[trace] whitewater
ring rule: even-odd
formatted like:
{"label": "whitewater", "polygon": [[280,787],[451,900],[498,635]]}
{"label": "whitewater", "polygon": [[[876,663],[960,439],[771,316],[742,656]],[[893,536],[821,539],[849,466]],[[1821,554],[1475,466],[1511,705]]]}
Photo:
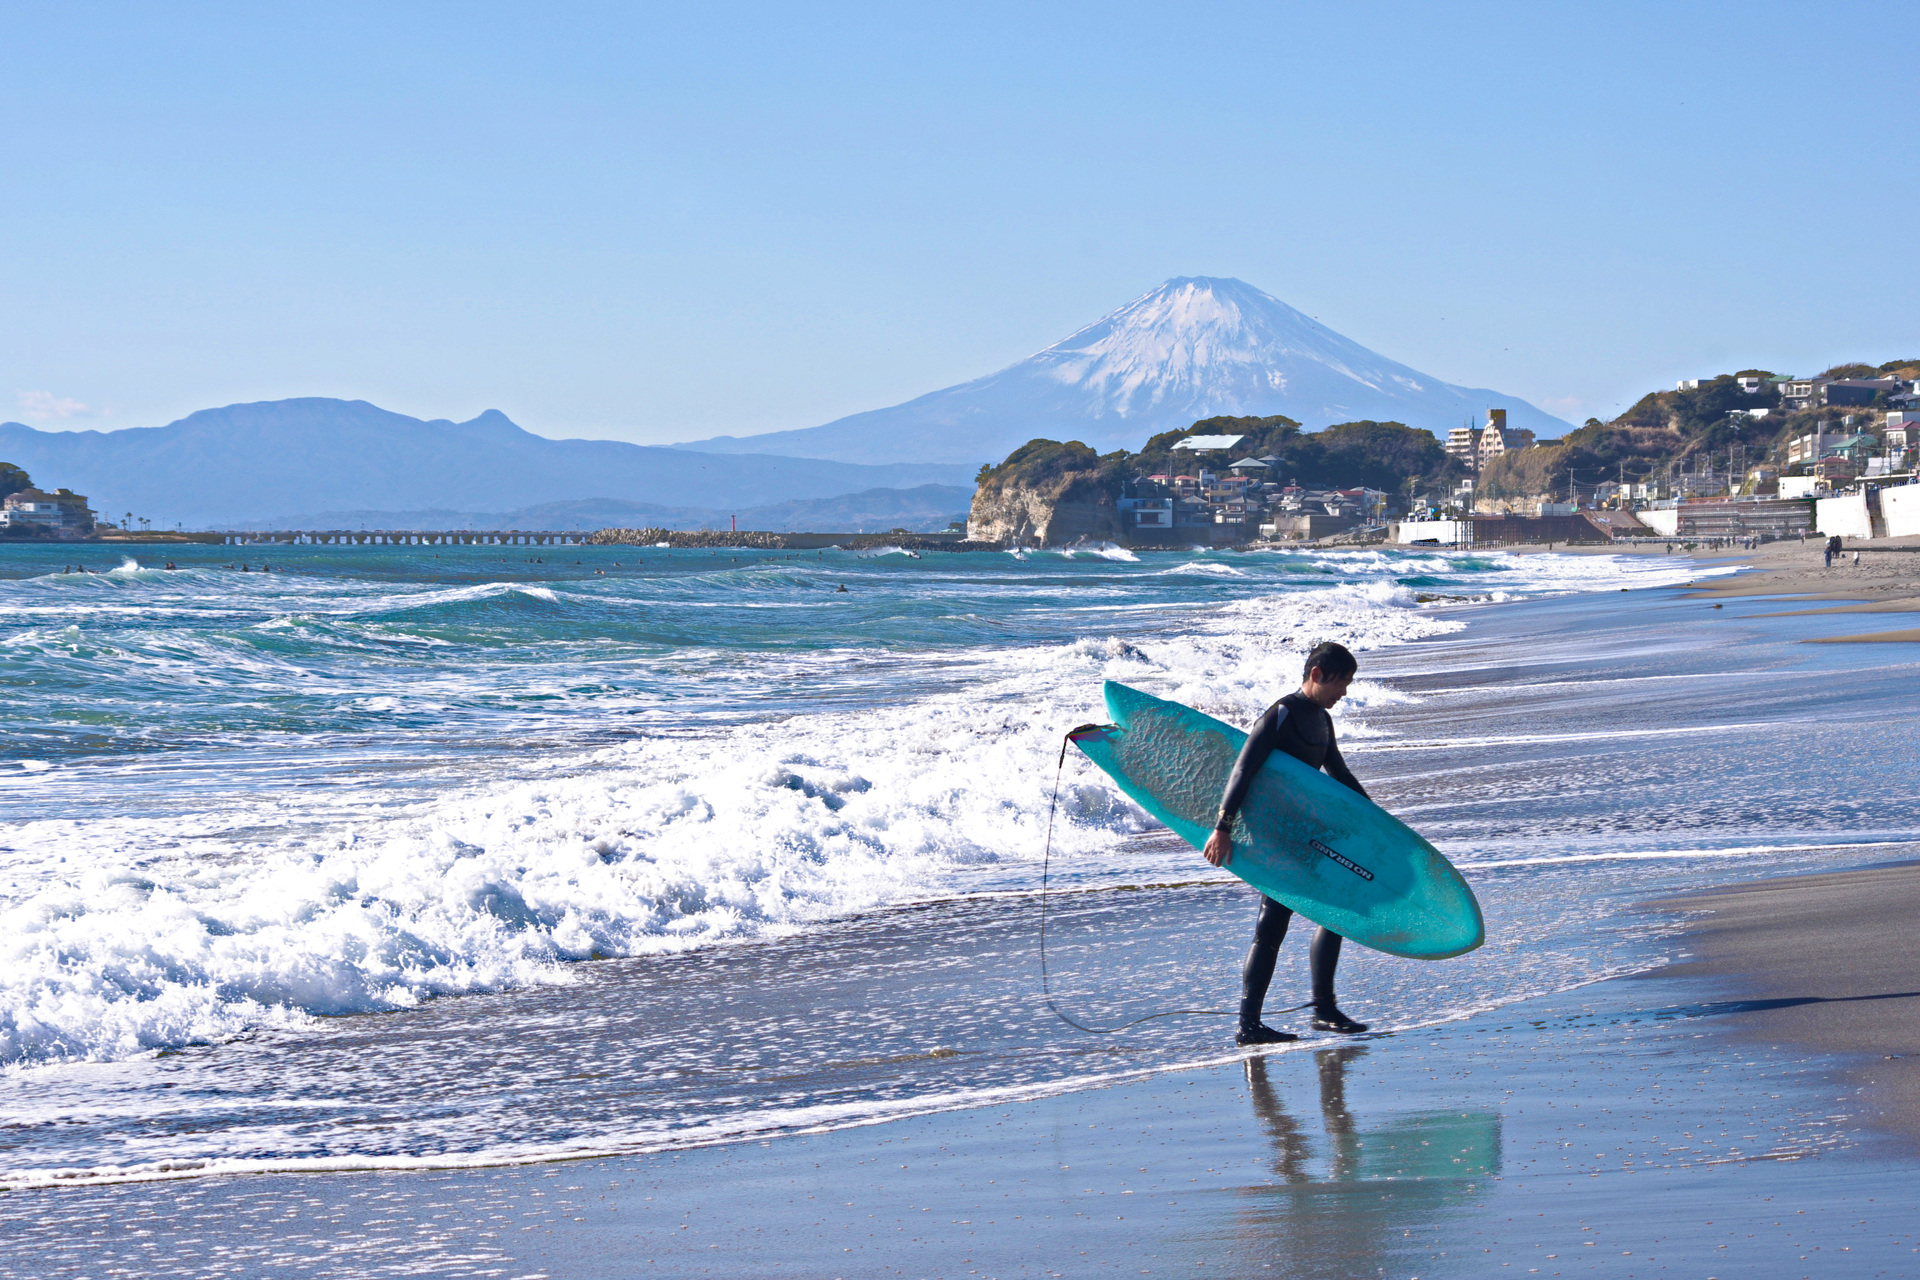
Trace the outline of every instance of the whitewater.
{"label": "whitewater", "polygon": [[[1392,658],[1457,643],[1514,602],[1609,598],[1700,576],[1679,558],[1352,551],[1028,554],[880,554],[593,548],[207,548],[173,551],[174,572],[145,555],[62,573],[72,550],[8,548],[0,574],[0,644],[9,672],[0,771],[0,1087],[27,1128],[0,1182],[250,1168],[471,1162],[636,1149],[843,1123],[1096,1082],[1117,1065],[1063,1054],[1037,1022],[1026,930],[1065,728],[1101,717],[1100,681],[1113,678],[1243,724],[1298,680],[1300,654],[1325,638],[1352,646],[1363,665],[1338,724],[1362,776],[1404,776],[1396,809],[1483,877],[1518,887],[1502,941],[1444,985],[1407,966],[1377,968],[1369,995],[1400,998],[1411,1026],[1621,972],[1627,942],[1570,948],[1563,876],[1619,877],[1626,868],[1895,843],[1905,835],[1839,824],[1811,839],[1756,839],[1752,825],[1617,841],[1498,831],[1422,791],[1420,755],[1447,741],[1448,689],[1424,687]],[[1093,773],[1070,765],[1058,796],[1052,887],[1067,896],[1065,991],[1091,1009],[1114,996],[1101,973],[1139,973],[1126,999],[1151,1001],[1191,980],[1156,960],[1168,940],[1230,968],[1240,930],[1233,888]],[[536,1105],[487,1093],[504,1048],[394,1070],[388,1091],[345,1097],[342,1054],[395,1053],[428,1026],[514,1036],[565,1024],[520,1070],[539,1077],[549,1057],[618,1058],[657,1091],[613,1107],[562,1072]],[[879,974],[875,938],[911,918],[945,931],[824,1024],[792,976]],[[1153,954],[1072,920],[1144,887],[1199,914],[1152,916]],[[1187,1025],[1138,1044],[1127,1069],[1214,1053],[1219,1029]],[[934,956],[971,973],[986,939],[1019,933],[996,967],[956,989]],[[939,1008],[946,1050],[916,1057],[911,1011]],[[711,1033],[711,1053],[759,1063],[723,1080],[688,1047]],[[969,1026],[1015,1036],[1018,1046],[990,1054],[961,1044]],[[170,1114],[129,1142],[125,1118]],[[801,1087],[776,1065],[826,1073]]]}

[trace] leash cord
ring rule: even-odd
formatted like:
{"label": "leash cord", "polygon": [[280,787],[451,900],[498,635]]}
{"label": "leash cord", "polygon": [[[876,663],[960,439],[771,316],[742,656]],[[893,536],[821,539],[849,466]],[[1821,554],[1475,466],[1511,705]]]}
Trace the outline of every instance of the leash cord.
{"label": "leash cord", "polygon": [[1045,1002],[1054,1015],[1074,1029],[1091,1034],[1114,1034],[1148,1021],[1175,1016],[1238,1016],[1238,1011],[1210,1009],[1176,1009],[1151,1014],[1111,1027],[1096,1027],[1085,1025],[1061,1010],[1051,993],[1046,947],[1048,916],[1051,840],[1067,749],[1076,734],[1098,726],[1084,725],[1071,730],[1063,737],[1050,806],[1043,857],[1043,881],[1041,898],[1040,957]]}

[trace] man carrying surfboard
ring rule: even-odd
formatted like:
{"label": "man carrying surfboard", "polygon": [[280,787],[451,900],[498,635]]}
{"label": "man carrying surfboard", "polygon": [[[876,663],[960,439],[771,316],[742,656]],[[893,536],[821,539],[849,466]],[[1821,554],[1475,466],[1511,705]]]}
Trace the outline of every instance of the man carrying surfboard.
{"label": "man carrying surfboard", "polygon": [[[1341,757],[1329,712],[1345,695],[1358,667],[1354,655],[1340,643],[1322,642],[1307,655],[1301,688],[1271,705],[1252,727],[1228,780],[1214,830],[1202,852],[1213,866],[1226,867],[1233,854],[1232,827],[1256,776],[1276,748],[1333,778],[1363,796],[1368,795]],[[1262,1024],[1263,1003],[1293,911],[1263,894],[1252,946],[1245,961],[1236,1045],[1281,1043],[1298,1037]],[[1364,1032],[1368,1025],[1353,1020],[1338,1008],[1333,985],[1344,938],[1324,927],[1318,927],[1309,950],[1315,1029],[1345,1034]]]}

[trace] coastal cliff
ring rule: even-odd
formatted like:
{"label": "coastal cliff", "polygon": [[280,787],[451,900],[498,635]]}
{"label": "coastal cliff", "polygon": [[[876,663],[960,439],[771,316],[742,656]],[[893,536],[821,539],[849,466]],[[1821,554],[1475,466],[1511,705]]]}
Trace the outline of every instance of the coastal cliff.
{"label": "coastal cliff", "polygon": [[1123,533],[1116,502],[1120,492],[1119,453],[1104,459],[1082,443],[1034,440],[1016,450],[998,467],[982,468],[968,519],[968,541],[983,543],[1032,542],[1051,546],[1081,540],[1118,541]]}

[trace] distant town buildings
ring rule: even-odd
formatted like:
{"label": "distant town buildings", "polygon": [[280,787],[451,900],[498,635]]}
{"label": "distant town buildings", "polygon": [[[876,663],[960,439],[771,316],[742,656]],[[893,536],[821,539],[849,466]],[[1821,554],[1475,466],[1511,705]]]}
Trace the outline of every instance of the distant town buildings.
{"label": "distant town buildings", "polygon": [[1477,474],[1494,458],[1506,453],[1530,447],[1536,442],[1532,430],[1507,426],[1507,410],[1494,408],[1488,410],[1485,422],[1479,427],[1464,425],[1451,431],[1444,446],[1447,453],[1462,462],[1470,472]]}
{"label": "distant town buildings", "polygon": [[1789,379],[1780,383],[1782,408],[1790,412],[1803,411],[1812,408],[1834,406],[1868,406],[1875,403],[1876,397],[1885,396],[1889,399],[1910,395],[1920,390],[1916,382],[1893,377],[1832,379],[1818,377],[1806,379]]}
{"label": "distant town buildings", "polygon": [[6,495],[0,502],[0,531],[10,535],[55,538],[74,538],[86,536],[94,531],[94,516],[85,497],[63,489],[51,495],[33,487]]}
{"label": "distant town buildings", "polygon": [[1204,460],[1210,455],[1236,449],[1246,436],[1190,436],[1172,445],[1167,472],[1138,476],[1126,486],[1116,503],[1123,531],[1130,540],[1144,544],[1233,543],[1260,537],[1319,537],[1387,517],[1388,494],[1364,487],[1334,490],[1305,488],[1278,473],[1284,461],[1276,456],[1244,457],[1224,466]]}

